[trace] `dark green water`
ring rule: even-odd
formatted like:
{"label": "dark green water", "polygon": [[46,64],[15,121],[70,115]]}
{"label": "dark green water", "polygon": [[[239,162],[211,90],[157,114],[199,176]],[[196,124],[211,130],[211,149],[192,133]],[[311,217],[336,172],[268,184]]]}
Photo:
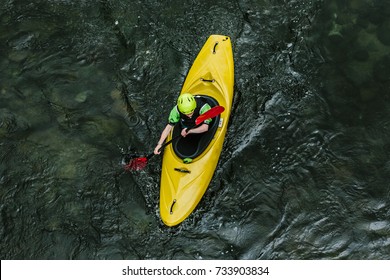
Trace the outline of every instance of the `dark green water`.
{"label": "dark green water", "polygon": [[[390,4],[388,0],[276,1],[255,0],[219,1],[73,1],[69,0],[23,1],[0,0],[0,259],[390,259],[390,74]],[[155,157],[143,172],[123,173],[121,165],[122,154],[131,149],[147,153],[153,150],[191,64],[207,37],[215,33],[229,35],[233,41],[235,65],[235,96],[232,117],[220,162],[212,182],[196,211],[177,228],[166,228],[159,219],[158,206],[161,158]]]}

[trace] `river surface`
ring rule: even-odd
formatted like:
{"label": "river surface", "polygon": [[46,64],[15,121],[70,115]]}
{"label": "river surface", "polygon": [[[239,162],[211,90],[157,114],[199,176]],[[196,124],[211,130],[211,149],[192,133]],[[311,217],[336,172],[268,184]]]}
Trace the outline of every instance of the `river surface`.
{"label": "river surface", "polygon": [[[243,0],[188,1],[82,0],[0,0],[0,259],[353,259],[390,259],[390,0],[319,1]],[[123,155],[130,151],[148,154],[153,150],[179,93],[187,72],[200,49],[210,34],[228,35],[232,39],[235,64],[235,83],[233,111],[219,164],[207,192],[194,212],[179,226],[169,229],[160,220],[158,207],[161,157],[154,157],[144,171],[124,172],[121,163]]]}

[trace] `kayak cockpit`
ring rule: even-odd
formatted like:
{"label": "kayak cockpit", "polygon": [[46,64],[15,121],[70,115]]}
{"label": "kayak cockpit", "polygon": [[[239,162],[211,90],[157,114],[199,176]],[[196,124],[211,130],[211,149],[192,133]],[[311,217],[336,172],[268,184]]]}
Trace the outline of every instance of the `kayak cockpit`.
{"label": "kayak cockpit", "polygon": [[[211,123],[209,124],[209,128],[207,132],[200,134],[190,134],[186,137],[180,137],[173,141],[172,146],[175,153],[178,157],[189,162],[196,158],[204,152],[214,137],[219,125],[220,115],[216,116],[218,117],[213,118]],[[219,105],[217,101],[213,98],[209,96],[203,95],[197,95],[202,98],[212,107]],[[178,136],[181,132],[181,127],[179,124],[174,127],[172,138]]]}

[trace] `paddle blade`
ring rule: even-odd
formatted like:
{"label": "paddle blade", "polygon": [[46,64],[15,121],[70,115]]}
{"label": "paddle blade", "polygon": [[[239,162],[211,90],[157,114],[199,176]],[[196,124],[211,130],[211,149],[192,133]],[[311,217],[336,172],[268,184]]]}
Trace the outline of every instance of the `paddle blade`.
{"label": "paddle blade", "polygon": [[212,108],[201,115],[196,119],[195,124],[198,125],[204,121],[210,118],[213,118],[217,116],[222,113],[225,109],[223,106],[214,106],[216,107],[212,107]]}
{"label": "paddle blade", "polygon": [[128,171],[132,171],[130,170],[137,171],[144,169],[146,167],[148,160],[146,157],[140,157],[138,158],[134,158],[129,161],[124,167],[125,170]]}

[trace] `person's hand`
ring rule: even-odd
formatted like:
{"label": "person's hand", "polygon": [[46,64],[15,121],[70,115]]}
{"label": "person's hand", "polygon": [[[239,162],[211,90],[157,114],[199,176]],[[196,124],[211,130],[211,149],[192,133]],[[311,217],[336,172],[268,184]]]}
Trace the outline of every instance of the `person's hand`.
{"label": "person's hand", "polygon": [[181,135],[182,137],[186,137],[190,132],[191,131],[186,128],[184,128],[183,130],[182,128]]}
{"label": "person's hand", "polygon": [[163,146],[161,144],[157,144],[157,145],[154,150],[154,154],[156,154],[156,155],[161,153],[160,148]]}

